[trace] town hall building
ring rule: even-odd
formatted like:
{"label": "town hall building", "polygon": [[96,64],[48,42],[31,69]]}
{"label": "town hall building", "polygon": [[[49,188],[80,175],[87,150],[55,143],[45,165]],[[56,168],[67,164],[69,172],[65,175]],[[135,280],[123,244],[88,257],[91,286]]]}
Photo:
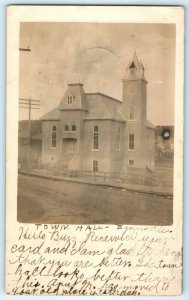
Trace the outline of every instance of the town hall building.
{"label": "town hall building", "polygon": [[99,92],[95,93],[85,93],[84,86],[82,83],[69,83],[61,101],[58,107],[57,107],[42,117],[42,163],[45,164],[57,165],[69,170],[81,170],[99,172],[115,172],[126,173],[132,170],[148,170],[153,171],[155,167],[155,133],[156,127],[151,124],[147,119],[147,81],[144,74],[144,68],[142,62],[138,60],[135,52],[132,60],[127,67],[122,82],[122,101],[121,101]]}

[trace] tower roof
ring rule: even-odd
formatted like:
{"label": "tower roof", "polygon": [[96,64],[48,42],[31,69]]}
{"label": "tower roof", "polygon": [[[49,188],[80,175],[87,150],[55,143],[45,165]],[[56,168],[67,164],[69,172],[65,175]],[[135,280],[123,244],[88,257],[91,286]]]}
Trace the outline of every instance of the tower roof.
{"label": "tower roof", "polygon": [[136,68],[135,64],[133,63],[135,62],[132,62],[129,68],[131,69],[132,68]]}
{"label": "tower roof", "polygon": [[142,61],[138,59],[136,52],[135,50],[132,60],[129,63],[126,69],[125,76],[124,74],[123,80],[134,79],[145,79],[144,72],[144,67]]}

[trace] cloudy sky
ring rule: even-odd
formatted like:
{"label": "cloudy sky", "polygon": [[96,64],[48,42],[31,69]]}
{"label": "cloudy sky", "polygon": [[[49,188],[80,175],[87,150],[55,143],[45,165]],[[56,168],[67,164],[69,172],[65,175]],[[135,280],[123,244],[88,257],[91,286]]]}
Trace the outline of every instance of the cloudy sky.
{"label": "cloudy sky", "polygon": [[[175,62],[175,29],[174,25],[168,24],[123,24],[83,23],[21,23],[20,30],[20,47],[25,48],[30,47],[31,52],[26,52],[20,51],[20,86],[19,93],[20,98],[40,99],[41,107],[39,111],[35,110],[32,111],[32,119],[37,119],[50,110],[58,105],[69,82],[83,82],[85,91],[88,92],[99,92],[104,93],[121,100],[122,98],[122,85],[121,78],[123,77],[125,69],[132,58],[134,51],[136,51],[138,58],[141,59],[145,68],[145,75],[148,82],[148,104],[147,111],[148,119],[156,125],[170,125],[174,123],[174,84]],[[20,108],[20,119],[27,119],[26,110]]]}

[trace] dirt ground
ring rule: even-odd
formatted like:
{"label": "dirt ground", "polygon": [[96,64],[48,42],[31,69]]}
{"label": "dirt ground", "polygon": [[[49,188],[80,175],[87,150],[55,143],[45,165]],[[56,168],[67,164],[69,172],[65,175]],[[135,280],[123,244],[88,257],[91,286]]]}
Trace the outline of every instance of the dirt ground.
{"label": "dirt ground", "polygon": [[137,193],[108,187],[63,181],[58,181],[31,176],[19,175],[18,178],[18,222],[37,223],[79,224],[121,224],[144,225],[168,225],[172,224],[172,211],[173,205],[171,197],[167,197]]}

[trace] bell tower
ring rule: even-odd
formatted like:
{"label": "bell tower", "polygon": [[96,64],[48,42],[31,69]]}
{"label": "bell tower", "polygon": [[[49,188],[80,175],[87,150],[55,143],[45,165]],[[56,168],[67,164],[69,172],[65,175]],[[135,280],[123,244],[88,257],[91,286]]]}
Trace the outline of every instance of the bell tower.
{"label": "bell tower", "polygon": [[122,114],[127,121],[125,137],[126,143],[126,160],[128,166],[142,167],[146,164],[143,159],[145,150],[144,144],[146,123],[147,109],[147,81],[144,75],[144,68],[142,62],[138,58],[135,51],[132,59],[129,63],[125,71],[124,76],[122,80],[123,86],[122,99],[123,103]]}
{"label": "bell tower", "polygon": [[146,119],[147,103],[146,99],[147,97],[147,87],[146,89],[147,84],[147,80],[145,79],[144,72],[144,68],[142,62],[138,60],[137,56],[135,51],[132,59],[129,63],[125,71],[125,74],[122,80],[123,84],[123,100],[122,98],[123,104],[123,110],[122,112],[126,120],[134,120],[137,122],[143,123]]}

